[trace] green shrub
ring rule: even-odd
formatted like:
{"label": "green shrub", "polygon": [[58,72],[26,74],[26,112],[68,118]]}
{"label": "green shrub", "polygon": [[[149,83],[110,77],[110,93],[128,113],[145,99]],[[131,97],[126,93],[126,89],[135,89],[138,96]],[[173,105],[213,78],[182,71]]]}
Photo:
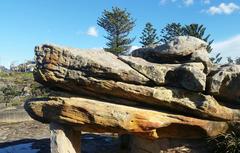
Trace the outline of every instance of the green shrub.
{"label": "green shrub", "polygon": [[9,75],[9,73],[0,71],[0,77],[8,77]]}

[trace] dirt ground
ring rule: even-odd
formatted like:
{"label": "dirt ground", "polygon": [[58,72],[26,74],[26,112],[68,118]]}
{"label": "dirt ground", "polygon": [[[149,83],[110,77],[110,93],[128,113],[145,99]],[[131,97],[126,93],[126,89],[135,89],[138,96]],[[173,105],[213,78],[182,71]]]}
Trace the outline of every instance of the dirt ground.
{"label": "dirt ground", "polygon": [[[32,149],[39,149],[38,153],[50,153],[50,139],[49,141],[50,134],[48,125],[40,123],[36,121],[26,121],[28,122],[14,123],[9,124],[5,123],[1,123],[0,126],[0,148],[1,148],[23,144],[32,143]],[[118,137],[107,134],[100,134],[102,135],[96,134],[84,133],[81,138],[82,144],[82,153],[126,153],[126,151],[120,151],[120,141]]]}

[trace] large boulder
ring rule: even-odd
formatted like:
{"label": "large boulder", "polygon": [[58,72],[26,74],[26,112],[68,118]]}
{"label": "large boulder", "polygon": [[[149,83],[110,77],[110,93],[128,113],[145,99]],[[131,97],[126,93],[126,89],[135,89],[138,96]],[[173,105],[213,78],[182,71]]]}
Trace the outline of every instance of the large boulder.
{"label": "large boulder", "polygon": [[[148,79],[133,69],[127,64],[118,59],[117,56],[113,55],[112,53],[106,52],[103,50],[94,50],[88,49],[88,51],[74,48],[62,47],[59,46],[45,44],[35,47],[36,63],[36,69],[41,69],[46,67],[50,69],[58,67],[63,67],[69,70],[75,70],[79,72],[83,76],[87,77],[89,76],[104,79],[114,80],[119,81],[136,84],[146,84],[150,81]],[[66,75],[67,72],[62,69],[58,69],[56,73],[60,75]]]}
{"label": "large boulder", "polygon": [[174,63],[193,62],[202,62],[205,66],[205,73],[208,73],[209,67],[211,67],[212,63],[208,56],[207,49],[208,44],[204,41],[200,39],[190,36],[179,36],[174,39],[168,43],[152,48],[141,48],[137,49],[132,52],[132,56],[136,57],[140,57],[145,59],[148,61],[158,63]]}
{"label": "large boulder", "polygon": [[204,91],[205,89],[206,79],[206,75],[203,71],[205,66],[201,63],[196,63],[174,64],[157,64],[148,62],[145,60],[141,58],[134,57],[128,56],[120,56],[120,59],[130,65],[131,67],[145,76],[156,84],[162,86],[170,86],[183,88],[187,89],[191,91]]}
{"label": "large boulder", "polygon": [[69,98],[63,97],[51,97],[47,99],[36,99],[25,103],[25,108],[28,112],[30,116],[39,121],[46,123],[53,122],[71,125],[73,129],[81,131],[98,132],[100,133],[105,132],[124,134],[128,133],[152,139],[165,138],[200,138],[210,136],[216,136],[227,131],[229,127],[227,122],[221,122],[204,120],[178,115],[171,114],[164,112],[155,111],[147,109],[114,104],[108,102],[82,98],[73,97]]}
{"label": "large boulder", "polygon": [[[202,40],[199,39],[191,36],[180,36],[178,37],[177,37],[168,43],[158,46],[149,50],[149,52],[148,53],[147,48],[143,49],[138,49],[132,52],[132,55],[135,56],[148,56],[147,54],[151,55],[155,54],[156,58],[173,58],[184,57],[190,55],[194,52],[198,50],[202,50],[206,49],[208,44]],[[169,60],[167,59],[166,59],[164,60]]]}
{"label": "large boulder", "polygon": [[222,66],[211,72],[208,77],[208,82],[207,89],[208,93],[216,96],[221,98],[226,101],[227,100],[240,103],[240,65],[224,65],[226,66]]}

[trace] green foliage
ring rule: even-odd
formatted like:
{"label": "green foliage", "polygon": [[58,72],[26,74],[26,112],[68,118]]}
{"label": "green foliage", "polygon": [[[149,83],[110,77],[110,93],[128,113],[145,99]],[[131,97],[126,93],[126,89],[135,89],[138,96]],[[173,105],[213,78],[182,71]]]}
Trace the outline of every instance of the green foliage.
{"label": "green foliage", "polygon": [[17,90],[16,87],[9,85],[8,85],[2,89],[2,92],[7,96],[14,96],[12,97],[16,96],[19,96],[21,93],[21,91]]}
{"label": "green foliage", "polygon": [[234,61],[231,57],[227,57],[228,64],[234,64]]}
{"label": "green foliage", "polygon": [[211,61],[216,64],[221,63],[219,62],[223,59],[222,58],[220,55],[222,54],[219,53],[214,57],[210,58]]}
{"label": "green foliage", "polygon": [[236,64],[240,64],[240,57],[236,59],[235,62]]}
{"label": "green foliage", "polygon": [[135,40],[133,39],[128,38],[128,35],[135,25],[135,21],[134,19],[130,17],[130,13],[129,13],[125,10],[127,9],[123,10],[117,7],[113,7],[111,11],[105,10],[100,18],[98,18],[97,24],[101,27],[105,29],[107,33],[107,37],[106,35],[105,37],[108,41],[106,45],[109,47],[104,49],[115,54],[120,54],[126,51],[130,48],[130,44]]}
{"label": "green foliage", "polygon": [[197,38],[201,39],[208,43],[207,50],[210,53],[212,50],[211,44],[212,44],[214,40],[210,40],[209,42],[210,35],[209,33],[206,37],[205,35],[206,27],[202,26],[204,25],[194,24],[189,24],[191,25],[187,25],[184,27],[184,31],[185,35],[189,36],[193,36]]}
{"label": "green foliage", "polygon": [[0,77],[2,78],[10,76],[9,75],[9,73],[1,71],[0,72]]}
{"label": "green foliage", "polygon": [[234,60],[230,57],[227,57],[228,64],[240,64],[240,57],[239,57]]}
{"label": "green foliage", "polygon": [[140,37],[141,41],[140,42],[142,45],[142,47],[150,47],[158,44],[159,43],[159,39],[157,35],[156,30],[150,22],[149,22],[147,23],[146,23],[145,27],[142,33],[142,36]]}
{"label": "green foliage", "polygon": [[166,43],[170,41],[175,37],[177,36],[181,36],[185,35],[184,27],[179,23],[169,23],[171,24],[167,24],[161,31],[161,36],[162,38],[160,40],[161,43]]}
{"label": "green foliage", "polygon": [[5,76],[4,77],[0,77],[0,85],[1,83],[0,92],[0,103],[4,103],[7,106],[16,106],[20,105],[27,99],[35,97],[44,97],[48,96],[51,91],[50,90],[43,87],[43,86],[38,83],[34,81],[33,74],[30,72],[13,72],[9,73],[0,73],[1,76]]}
{"label": "green foliage", "polygon": [[3,99],[6,104],[10,103],[13,98],[21,95],[21,91],[15,86],[11,85],[6,85],[8,86],[4,87],[0,90],[4,95],[4,99]]}
{"label": "green foliage", "polygon": [[240,127],[239,125],[235,125],[231,131],[225,134],[222,134],[214,138],[210,139],[210,141],[209,142],[214,146],[213,151],[215,153],[240,153]]}

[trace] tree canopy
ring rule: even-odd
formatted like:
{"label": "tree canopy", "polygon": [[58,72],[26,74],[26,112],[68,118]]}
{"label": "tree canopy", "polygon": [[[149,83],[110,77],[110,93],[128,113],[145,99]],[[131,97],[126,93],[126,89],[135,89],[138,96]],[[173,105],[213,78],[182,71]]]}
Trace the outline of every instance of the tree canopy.
{"label": "tree canopy", "polygon": [[104,37],[109,41],[105,44],[109,47],[107,48],[104,49],[117,55],[122,53],[125,51],[129,50],[130,46],[130,44],[135,40],[132,38],[128,38],[128,35],[135,25],[135,21],[126,10],[127,9],[121,9],[117,7],[113,7],[112,10],[108,11],[109,10],[104,10],[101,17],[99,17],[97,23],[98,25],[106,30],[107,34],[108,35]]}
{"label": "tree canopy", "polygon": [[161,31],[161,36],[162,38],[160,40],[161,43],[166,43],[170,41],[175,37],[177,36],[181,36],[185,35],[184,27],[179,23],[172,22],[174,23],[170,23],[165,26]]}
{"label": "tree canopy", "polygon": [[206,27],[202,26],[204,25],[195,24],[191,24],[189,25],[185,25],[184,30],[185,35],[192,36],[196,37],[197,38],[201,39],[208,43],[207,50],[210,53],[212,50],[211,44],[212,44],[214,40],[210,40],[209,42],[210,35],[209,33],[206,37],[205,35]]}
{"label": "tree canopy", "polygon": [[144,30],[143,28],[142,36],[139,38],[141,39],[140,42],[142,45],[142,47],[149,47],[157,45],[159,42],[159,38],[158,38],[156,30],[150,22],[149,22],[147,23],[146,24]]}

